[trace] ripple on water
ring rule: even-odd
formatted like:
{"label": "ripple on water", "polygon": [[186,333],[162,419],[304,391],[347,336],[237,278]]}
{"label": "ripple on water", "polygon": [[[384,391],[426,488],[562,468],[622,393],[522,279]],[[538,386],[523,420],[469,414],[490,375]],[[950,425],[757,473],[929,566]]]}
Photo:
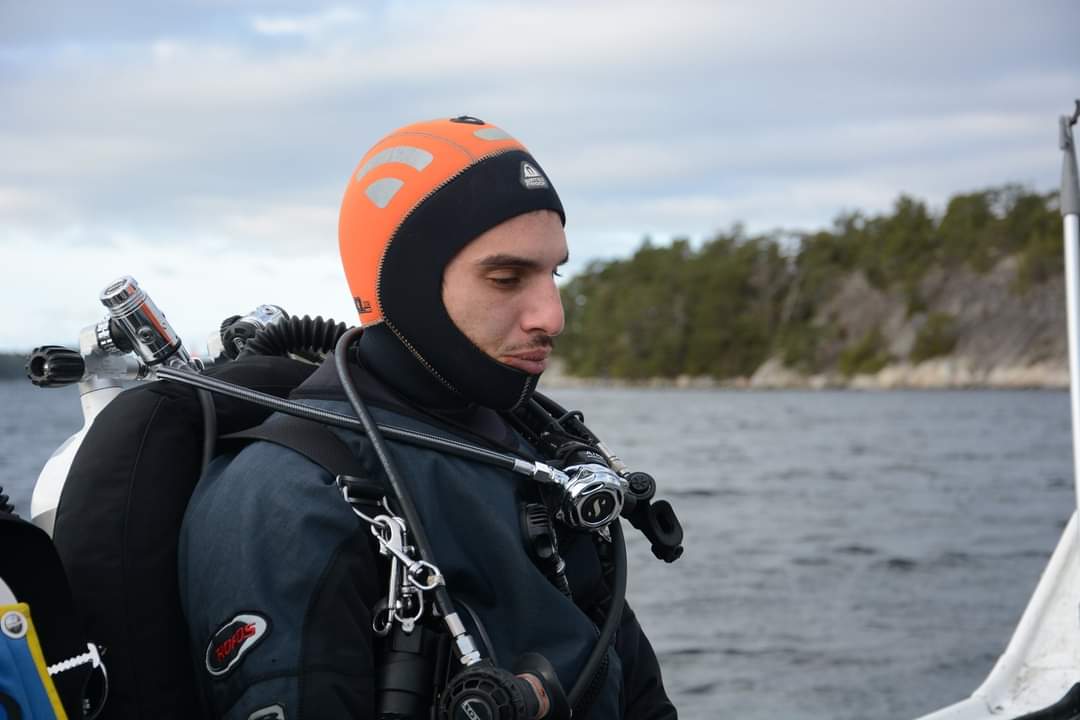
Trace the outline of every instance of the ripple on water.
{"label": "ripple on water", "polygon": [[[655,560],[642,538],[631,537],[629,601],[664,665],[666,682],[684,718],[713,717],[720,707],[742,720],[788,717],[804,720],[907,720],[968,695],[982,680],[1005,645],[1074,504],[1067,393],[954,393],[732,392],[590,389],[552,393],[563,406],[584,409],[590,426],[633,468],[652,472],[658,483],[658,497],[670,498],[687,528],[686,555],[671,566]],[[1,383],[0,481],[26,506],[32,481],[46,458],[80,424],[77,395],[37,390],[24,383]]]}

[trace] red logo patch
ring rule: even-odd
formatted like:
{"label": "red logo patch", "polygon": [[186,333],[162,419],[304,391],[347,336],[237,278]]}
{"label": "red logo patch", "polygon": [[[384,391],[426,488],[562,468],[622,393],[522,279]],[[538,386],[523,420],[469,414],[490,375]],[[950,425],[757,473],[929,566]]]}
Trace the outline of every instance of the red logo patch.
{"label": "red logo patch", "polygon": [[226,623],[213,634],[206,652],[206,669],[213,676],[224,675],[237,665],[241,658],[263,639],[268,633],[269,621],[261,615],[250,613],[238,615]]}

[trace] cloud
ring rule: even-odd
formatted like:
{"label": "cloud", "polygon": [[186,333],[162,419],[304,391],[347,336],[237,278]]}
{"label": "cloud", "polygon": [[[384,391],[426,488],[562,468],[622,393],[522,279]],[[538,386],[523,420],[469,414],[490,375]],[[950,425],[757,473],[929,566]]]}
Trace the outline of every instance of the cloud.
{"label": "cloud", "polygon": [[232,238],[242,238],[245,244],[269,248],[284,255],[306,254],[314,250],[324,253],[337,251],[337,231],[338,209],[336,205],[275,205],[247,209],[243,212],[237,212],[235,208],[227,208],[213,225],[220,228],[223,235]]}
{"label": "cloud", "polygon": [[0,186],[0,213],[7,217],[19,215],[43,214],[49,207],[48,199],[41,193],[27,190],[16,187],[8,187]]}
{"label": "cloud", "polygon": [[284,36],[297,35],[311,39],[334,29],[339,29],[343,25],[354,25],[366,16],[357,10],[345,7],[333,7],[313,13],[285,15],[257,15],[252,18],[252,27],[257,34],[272,36]]}
{"label": "cloud", "polygon": [[626,250],[644,235],[705,234],[743,220],[752,229],[823,226],[841,209],[885,210],[902,190],[940,204],[949,193],[1016,180],[1047,190],[1057,182],[1055,115],[1066,111],[1080,81],[1072,33],[1080,14],[1074,2],[871,3],[735,2],[430,2],[309,5],[293,1],[170,4],[154,14],[132,1],[60,7],[45,0],[4,7],[0,41],[0,251],[18,241],[44,247],[113,248],[119,237],[135,238],[126,258],[178,244],[202,250],[174,258],[177,263],[211,264],[217,253],[275,260],[336,247],[336,210],[345,182],[367,146],[407,121],[466,112],[496,121],[525,142],[552,176],[568,210],[576,259]]}
{"label": "cloud", "polygon": [[147,246],[143,238],[115,234],[94,246],[37,244],[31,236],[0,240],[0,250],[6,260],[0,274],[0,284],[6,298],[20,298],[20,311],[10,313],[9,321],[0,327],[0,350],[26,350],[33,346],[50,343],[72,345],[82,327],[100,321],[106,313],[96,298],[105,286],[120,275],[132,275],[151,296],[192,351],[204,352],[206,337],[229,315],[242,314],[262,303],[278,304],[293,314],[321,315],[355,325],[355,315],[336,251],[317,250],[285,259],[270,259],[262,255],[252,255],[247,248],[220,246],[207,256],[208,245],[194,243]]}

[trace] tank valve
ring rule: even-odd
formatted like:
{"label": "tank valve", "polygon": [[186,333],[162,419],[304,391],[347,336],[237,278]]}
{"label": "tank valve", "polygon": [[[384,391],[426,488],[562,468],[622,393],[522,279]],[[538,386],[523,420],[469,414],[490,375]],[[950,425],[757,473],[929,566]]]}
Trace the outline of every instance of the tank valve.
{"label": "tank valve", "polygon": [[35,348],[28,357],[26,367],[27,376],[34,385],[40,387],[60,387],[81,381],[86,371],[86,365],[80,351],[54,345],[49,345]]}

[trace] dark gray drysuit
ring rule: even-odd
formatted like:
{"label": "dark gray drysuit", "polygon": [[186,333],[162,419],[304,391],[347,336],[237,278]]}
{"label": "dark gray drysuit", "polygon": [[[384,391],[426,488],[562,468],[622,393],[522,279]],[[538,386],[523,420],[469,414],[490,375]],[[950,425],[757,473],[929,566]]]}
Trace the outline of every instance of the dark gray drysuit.
{"label": "dark gray drysuit", "polygon": [[[200,482],[187,508],[179,549],[180,590],[201,689],[214,717],[232,720],[283,718],[369,718],[373,713],[379,644],[372,631],[372,609],[386,593],[386,559],[379,556],[368,525],[352,512],[328,472],[299,454],[269,442],[254,442],[236,454],[218,457]],[[598,614],[604,611],[607,592],[593,536],[560,527],[559,538],[574,599],[566,598],[532,562],[524,544],[519,517],[520,503],[536,498],[532,481],[492,466],[391,441],[390,449],[410,489],[457,609],[485,655],[507,668],[524,652],[540,652],[552,662],[565,688],[572,687],[596,640]],[[654,652],[627,606],[603,676],[588,706],[574,718],[674,718],[676,713],[666,696]],[[378,422],[402,426],[530,457],[534,453],[495,412],[476,407],[448,418],[423,412],[358,365],[353,376]],[[331,362],[327,362],[292,394],[294,399],[352,415]],[[367,439],[343,430],[340,434],[375,479],[383,475]]]}

